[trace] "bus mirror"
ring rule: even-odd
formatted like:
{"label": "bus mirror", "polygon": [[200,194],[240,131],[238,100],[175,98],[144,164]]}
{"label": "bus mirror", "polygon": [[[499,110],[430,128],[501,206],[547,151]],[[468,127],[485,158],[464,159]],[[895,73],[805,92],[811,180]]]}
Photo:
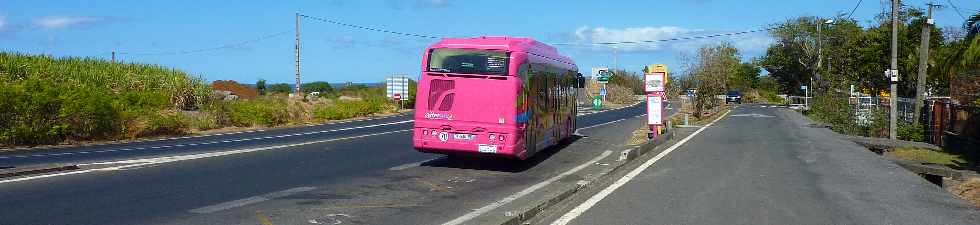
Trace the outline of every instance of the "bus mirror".
{"label": "bus mirror", "polygon": [[585,88],[585,79],[581,73],[578,73],[576,79],[576,88]]}

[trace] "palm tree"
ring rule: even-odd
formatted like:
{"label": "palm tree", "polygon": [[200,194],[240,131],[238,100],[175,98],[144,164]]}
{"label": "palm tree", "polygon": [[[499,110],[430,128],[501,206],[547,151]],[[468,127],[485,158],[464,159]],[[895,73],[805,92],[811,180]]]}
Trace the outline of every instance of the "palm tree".
{"label": "palm tree", "polygon": [[980,40],[980,11],[964,22],[964,29],[968,32],[963,40],[953,42],[938,52],[937,67],[939,73],[948,78],[955,76],[960,75],[960,71],[980,68]]}

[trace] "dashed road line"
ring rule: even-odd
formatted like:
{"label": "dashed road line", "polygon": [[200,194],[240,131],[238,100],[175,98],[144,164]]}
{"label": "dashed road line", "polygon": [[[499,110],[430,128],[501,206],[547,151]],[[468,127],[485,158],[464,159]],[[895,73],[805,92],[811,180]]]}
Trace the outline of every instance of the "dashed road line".
{"label": "dashed road line", "polygon": [[420,166],[425,163],[436,160],[443,159],[443,157],[439,157],[437,158],[429,159],[417,162],[409,163],[389,168],[389,170],[394,171],[396,171],[403,170]]}
{"label": "dashed road line", "polygon": [[235,200],[231,201],[189,210],[192,213],[202,214],[211,213],[244,206],[265,201],[272,199],[279,198],[302,192],[313,190],[313,187],[298,187],[256,196]]}

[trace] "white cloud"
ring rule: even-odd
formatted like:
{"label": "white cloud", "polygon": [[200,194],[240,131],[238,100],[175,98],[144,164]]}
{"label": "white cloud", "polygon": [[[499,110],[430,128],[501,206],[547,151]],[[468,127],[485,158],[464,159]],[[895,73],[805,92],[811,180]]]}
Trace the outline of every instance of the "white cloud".
{"label": "white cloud", "polygon": [[[627,42],[639,42],[651,40],[657,40],[677,37],[697,31],[673,26],[647,27],[632,27],[620,29],[601,27],[590,27],[584,26],[576,29],[575,34],[578,42],[583,43]],[[657,50],[661,49],[663,43],[651,42],[652,43],[615,45],[620,49],[625,51],[644,50]],[[610,48],[614,45],[599,45]]]}
{"label": "white cloud", "polygon": [[99,22],[106,19],[101,17],[81,16],[46,16],[32,19],[32,24],[36,27],[52,29],[62,28],[74,26],[83,25]]}

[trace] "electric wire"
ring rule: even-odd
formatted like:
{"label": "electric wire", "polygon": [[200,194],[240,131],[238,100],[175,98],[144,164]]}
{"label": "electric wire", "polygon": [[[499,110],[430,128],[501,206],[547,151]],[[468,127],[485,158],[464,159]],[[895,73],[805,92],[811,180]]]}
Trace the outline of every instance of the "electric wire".
{"label": "electric wire", "polygon": [[963,20],[967,20],[967,18],[963,15],[958,7],[950,0],[946,0],[954,10]]}
{"label": "electric wire", "polygon": [[852,18],[853,15],[856,10],[861,4],[863,1],[864,0],[859,0],[857,4],[855,6],[848,14],[847,18],[848,20]]}
{"label": "electric wire", "polygon": [[425,38],[433,39],[437,39],[442,38],[437,36],[418,34],[393,31],[384,29],[368,27],[340,22],[323,18],[317,17],[301,14],[299,16],[317,21],[329,23],[337,25],[359,29],[372,31],[392,34],[405,36]]}
{"label": "electric wire", "polygon": [[[719,37],[739,35],[773,30],[779,28],[777,27],[761,29],[727,33],[707,35],[669,38],[656,40],[633,41],[611,42],[581,43],[549,43],[553,45],[606,45],[629,44],[636,44],[660,42],[673,41],[689,40]],[[301,17],[307,18],[319,21],[333,24],[352,28],[392,34],[404,36],[416,37],[434,39],[443,38],[437,36],[403,32],[393,31],[385,29],[369,27],[365,26],[346,23],[308,15],[300,14]]]}
{"label": "electric wire", "polygon": [[288,34],[294,30],[285,30],[287,31],[282,31],[265,35],[257,38],[233,43],[226,44],[214,47],[206,48],[195,49],[185,50],[169,51],[153,52],[143,52],[121,51],[116,53],[122,55],[141,56],[150,56],[173,55],[180,55],[200,53],[206,52],[223,50],[228,49],[239,48],[249,44],[259,42]]}

